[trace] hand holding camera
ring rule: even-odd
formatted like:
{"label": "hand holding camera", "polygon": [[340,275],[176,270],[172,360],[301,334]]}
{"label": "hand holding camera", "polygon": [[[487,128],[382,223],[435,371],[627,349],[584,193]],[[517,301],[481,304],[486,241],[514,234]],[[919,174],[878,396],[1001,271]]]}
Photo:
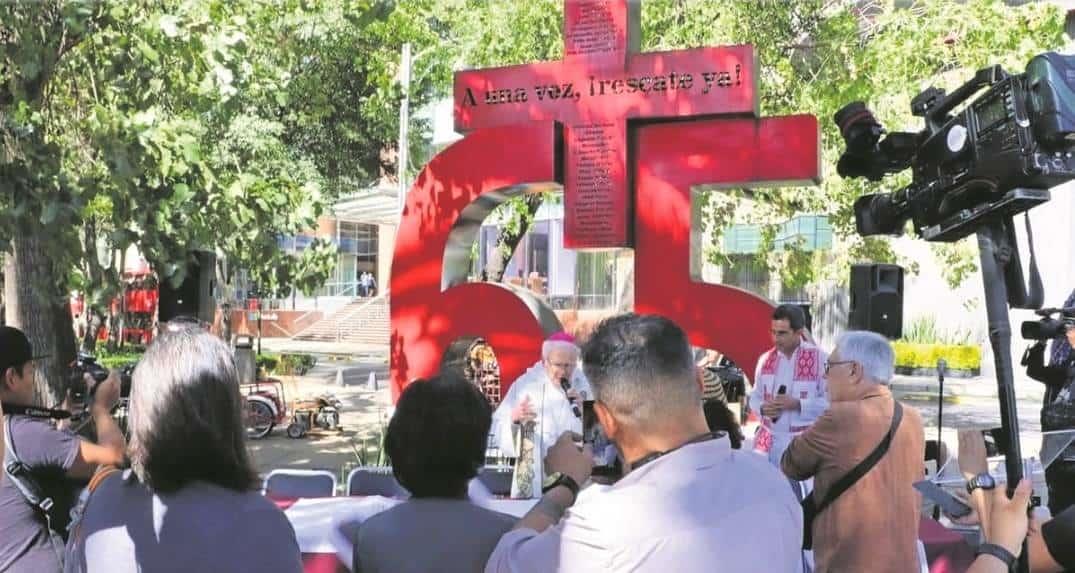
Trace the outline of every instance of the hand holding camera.
{"label": "hand holding camera", "polygon": [[119,402],[121,386],[120,377],[117,370],[107,371],[106,378],[102,381],[96,381],[95,377],[88,373],[84,374],[84,379],[87,385],[92,385],[89,395],[93,396],[91,406],[94,414],[103,413],[111,416],[111,412]]}

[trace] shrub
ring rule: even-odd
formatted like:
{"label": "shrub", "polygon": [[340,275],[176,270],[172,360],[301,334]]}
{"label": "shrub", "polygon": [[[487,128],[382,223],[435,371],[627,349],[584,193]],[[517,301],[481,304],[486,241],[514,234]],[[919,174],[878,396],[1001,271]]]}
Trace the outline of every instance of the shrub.
{"label": "shrub", "polygon": [[901,341],[909,343],[926,344],[959,345],[969,345],[976,342],[973,332],[968,329],[943,330],[938,326],[935,315],[925,315],[912,320],[904,330]]}
{"label": "shrub", "polygon": [[256,357],[256,366],[258,370],[264,370],[266,374],[274,373],[275,372],[279,362],[279,357],[272,353],[263,353]]}
{"label": "shrub", "polygon": [[978,346],[968,345],[928,344],[913,343],[897,341],[893,343],[896,359],[896,366],[907,368],[936,368],[938,359],[944,358],[949,369],[976,371],[980,369],[981,359],[981,351]]}
{"label": "shrub", "polygon": [[145,351],[144,347],[129,345],[120,350],[110,352],[104,348],[100,348],[96,355],[97,362],[106,368],[113,369],[120,368],[129,364],[135,363],[141,358]]}
{"label": "shrub", "polygon": [[284,353],[280,355],[278,367],[276,373],[282,375],[303,375],[310,371],[316,362],[316,358],[308,354],[300,354]]}

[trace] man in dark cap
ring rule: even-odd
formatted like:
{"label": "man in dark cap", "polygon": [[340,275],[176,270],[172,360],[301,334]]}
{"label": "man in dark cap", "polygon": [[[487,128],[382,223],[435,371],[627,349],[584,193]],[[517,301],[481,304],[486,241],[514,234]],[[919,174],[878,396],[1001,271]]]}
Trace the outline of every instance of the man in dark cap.
{"label": "man in dark cap", "polygon": [[[6,418],[3,422],[4,443],[3,477],[0,481],[0,572],[62,572],[63,543],[70,509],[75,503],[80,487],[99,467],[120,465],[124,459],[126,444],[123,436],[111,415],[111,410],[119,399],[119,376],[113,371],[95,390],[91,410],[98,438],[96,444],[81,438],[69,430],[57,428],[56,421],[64,416],[60,412],[39,407],[34,401],[35,360],[44,356],[35,356],[27,335],[15,328],[0,325],[0,403],[4,404]],[[94,385],[94,379],[86,374],[87,384]],[[35,505],[30,500],[36,497],[43,500]]]}

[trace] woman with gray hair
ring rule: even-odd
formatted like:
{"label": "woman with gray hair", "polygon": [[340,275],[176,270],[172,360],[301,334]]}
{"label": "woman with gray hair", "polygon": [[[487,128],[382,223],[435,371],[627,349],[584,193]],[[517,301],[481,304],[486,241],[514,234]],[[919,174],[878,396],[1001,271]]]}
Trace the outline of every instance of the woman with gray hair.
{"label": "woman with gray hair", "polygon": [[301,557],[294,531],[281,510],[257,492],[257,476],[247,450],[237,371],[229,348],[219,339],[198,327],[166,331],[150,346],[134,372],[131,395],[129,456],[131,469],[96,480],[80,521],[71,531],[66,570],[122,572],[149,571],[218,571],[301,572]]}

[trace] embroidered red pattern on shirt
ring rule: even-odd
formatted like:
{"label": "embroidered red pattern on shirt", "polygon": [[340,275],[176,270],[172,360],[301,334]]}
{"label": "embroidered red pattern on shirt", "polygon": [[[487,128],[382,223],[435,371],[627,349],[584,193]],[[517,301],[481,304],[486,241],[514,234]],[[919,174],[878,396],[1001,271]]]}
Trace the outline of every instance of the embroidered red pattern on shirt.
{"label": "embroidered red pattern on shirt", "polygon": [[766,375],[776,375],[777,358],[778,359],[777,351],[773,348],[769,353],[762,367],[761,374]]}
{"label": "embroidered red pattern on shirt", "polygon": [[819,369],[817,351],[813,349],[801,349],[798,358],[793,379],[799,381],[813,381],[818,379]]}
{"label": "embroidered red pattern on shirt", "polygon": [[759,427],[759,429],[755,436],[754,450],[759,452],[766,453],[771,452],[773,445],[773,437],[772,433],[763,427]]}

